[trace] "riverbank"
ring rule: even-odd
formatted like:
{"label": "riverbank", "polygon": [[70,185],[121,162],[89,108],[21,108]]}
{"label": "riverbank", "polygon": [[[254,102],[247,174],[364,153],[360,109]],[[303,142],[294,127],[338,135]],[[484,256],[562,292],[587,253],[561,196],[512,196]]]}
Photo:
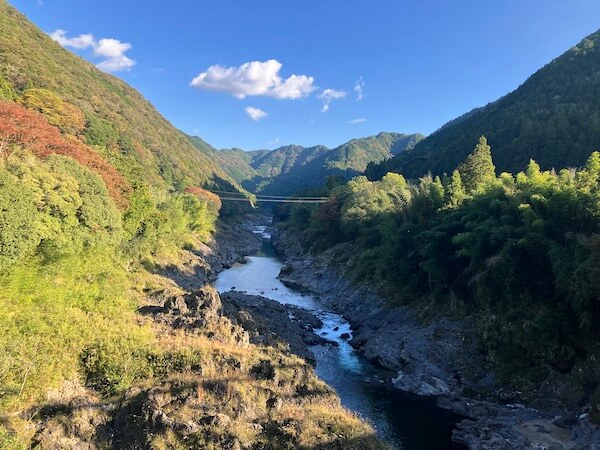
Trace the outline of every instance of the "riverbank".
{"label": "riverbank", "polygon": [[[159,449],[172,448],[233,449],[284,448],[317,449],[387,449],[368,424],[342,406],[335,392],[318,378],[310,365],[270,337],[268,328],[258,329],[242,323],[242,314],[250,323],[259,324],[259,315],[240,311],[242,297],[234,296],[223,299],[209,283],[220,271],[243,258],[245,253],[254,251],[263,239],[251,231],[256,217],[250,216],[248,221],[222,225],[212,246],[182,251],[170,264],[135,268],[139,286],[132,285],[140,299],[137,317],[140,329],[149,334],[150,346],[137,348],[134,352],[118,347],[106,347],[90,342],[81,360],[85,375],[77,376],[48,393],[47,400],[31,409],[0,419],[0,447],[14,450],[26,448],[88,450],[103,448]],[[291,319],[285,314],[277,317],[278,322]],[[261,333],[266,339],[256,339]]]}
{"label": "riverbank", "polygon": [[[393,388],[391,381],[394,373],[369,362],[353,349],[348,342],[353,333],[349,323],[340,315],[327,308],[309,292],[299,286],[286,286],[277,279],[283,265],[271,245],[268,231],[262,234],[266,237],[260,250],[247,258],[243,264],[237,264],[220,274],[215,284],[225,305],[231,301],[232,320],[246,328],[250,332],[251,342],[270,342],[276,345],[284,344],[294,353],[315,361],[316,374],[337,392],[344,406],[357,413],[374,426],[379,437],[399,448],[414,450],[446,450],[462,448],[451,444],[450,437],[457,419],[451,412],[436,407],[434,401],[406,394]],[[226,315],[229,308],[224,308]]]}
{"label": "riverbank", "polygon": [[305,253],[293,234],[288,232],[275,232],[274,246],[287,263],[279,277],[282,281],[305,287],[315,293],[325,305],[337,311],[342,311],[354,330],[352,345],[372,361],[398,373],[393,384],[400,390],[423,396],[437,396],[438,405],[468,418],[459,423],[453,435],[454,440],[473,449],[551,448],[556,449],[600,449],[600,433],[597,427],[590,423],[588,417],[556,407],[536,408],[523,404],[520,393],[508,391],[496,383],[484,359],[477,351],[476,333],[468,320],[454,320],[439,318],[426,322],[420,321],[415,312],[404,308],[387,308],[383,300],[367,287],[353,285],[344,275],[344,265],[353,249],[342,246],[335,247],[315,257]]}

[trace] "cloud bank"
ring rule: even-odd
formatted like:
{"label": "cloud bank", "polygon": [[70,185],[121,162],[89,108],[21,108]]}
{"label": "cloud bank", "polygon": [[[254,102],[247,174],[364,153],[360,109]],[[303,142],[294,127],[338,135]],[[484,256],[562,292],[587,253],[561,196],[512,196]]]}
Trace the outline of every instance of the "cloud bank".
{"label": "cloud bank", "polygon": [[62,46],[81,50],[88,49],[93,49],[93,55],[104,59],[96,66],[103,71],[110,72],[129,71],[137,63],[124,54],[133,47],[131,44],[122,42],[116,39],[108,38],[104,38],[97,41],[92,34],[82,34],[78,36],[70,38],[67,35],[67,30],[58,29],[49,34],[51,38]]}
{"label": "cloud bank", "polygon": [[193,79],[190,85],[199,89],[210,91],[227,93],[239,99],[243,99],[248,96],[266,96],[278,99],[289,99],[293,100],[306,97],[318,88],[314,84],[314,78],[306,75],[292,75],[284,80],[279,73],[282,67],[281,63],[274,59],[266,61],[254,61],[245,63],[238,67],[226,67],[219,65],[213,65]]}

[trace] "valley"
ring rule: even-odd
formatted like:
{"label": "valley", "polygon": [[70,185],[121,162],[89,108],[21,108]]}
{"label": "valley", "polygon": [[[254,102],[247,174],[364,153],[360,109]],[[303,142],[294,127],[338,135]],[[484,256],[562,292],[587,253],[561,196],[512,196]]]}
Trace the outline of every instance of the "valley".
{"label": "valley", "polygon": [[[419,50],[420,54],[393,59],[376,52],[358,59],[359,43],[340,61],[313,44],[305,64],[320,76],[305,75],[272,58],[228,66],[215,62],[236,47],[250,55],[274,47],[298,58],[300,41],[277,43],[296,34],[272,24],[232,45],[226,40],[253,27],[213,28],[240,15],[189,4],[197,16],[221,14],[199,25],[176,7],[162,12],[189,24],[182,35],[196,36],[196,66],[178,50],[163,68],[151,56],[170,54],[164,42],[141,38],[157,14],[149,10],[124,27],[125,15],[107,19],[101,3],[95,13],[47,1],[13,6],[0,0],[0,449],[83,450],[282,450],[486,450],[600,450],[600,30],[549,61],[514,90],[516,73],[505,68],[512,92],[454,118],[428,135],[412,132],[414,123],[429,131],[444,103],[446,113],[485,97],[474,95],[463,101],[437,89],[446,82],[461,85],[477,73],[478,80],[466,92],[476,92],[489,80],[484,63],[446,79],[419,66],[459,60],[436,43],[459,46],[437,28],[435,45],[401,40],[424,34],[428,26],[376,27],[397,15],[382,13],[365,24],[361,39],[377,41],[387,52]],[[115,26],[131,43],[97,33],[41,30],[72,16]],[[306,32],[306,24],[279,8],[254,5],[267,16]],[[333,32],[337,22],[307,39],[311,44],[332,39],[330,49],[346,48]],[[348,12],[354,19],[398,6],[389,4]],[[508,36],[479,52],[501,54]],[[226,146],[246,146],[220,149],[204,140],[205,132]],[[369,85],[351,61],[372,72]],[[487,42],[470,39],[464,49]],[[530,50],[513,42],[512,52]],[[412,75],[414,86],[400,82]]]}

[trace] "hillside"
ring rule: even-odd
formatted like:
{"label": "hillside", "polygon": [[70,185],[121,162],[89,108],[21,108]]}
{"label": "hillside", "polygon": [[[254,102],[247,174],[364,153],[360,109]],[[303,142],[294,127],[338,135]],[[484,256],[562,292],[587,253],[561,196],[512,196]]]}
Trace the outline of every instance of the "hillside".
{"label": "hillside", "polygon": [[380,178],[389,171],[401,173],[410,178],[416,178],[430,171],[434,174],[451,173],[470,151],[472,144],[482,135],[486,135],[493,149],[493,156],[498,172],[520,170],[533,158],[544,169],[582,166],[593,150],[600,148],[600,32],[596,32],[534,74],[521,86],[511,93],[484,107],[476,109],[449,123],[416,145],[412,150],[383,163],[369,167],[367,174],[371,179]]}
{"label": "hillside", "polygon": [[[231,177],[240,183],[249,191],[264,194],[289,195],[307,188],[323,186],[330,176],[341,176],[348,179],[364,171],[368,163],[382,161],[413,147],[423,136],[418,134],[381,133],[375,136],[352,140],[333,149],[321,145],[310,147],[294,145],[284,146],[271,151],[261,150],[246,152],[239,149],[233,149],[217,151],[213,149],[213,157]],[[199,138],[191,137],[191,141],[198,149],[206,149],[210,147]]]}
{"label": "hillside", "polygon": [[[102,72],[89,63],[63,48],[34,26],[22,15],[2,0],[0,4],[0,76],[9,83],[18,93],[30,88],[44,89],[50,91],[82,112],[88,127],[84,133],[89,144],[106,146],[107,158],[125,159],[142,172],[141,178],[154,185],[174,186],[179,189],[192,185],[213,184],[216,177],[222,178],[221,187],[233,181],[207,154],[194,148],[183,133],[176,129],[140,94],[118,78]],[[94,141],[100,128],[106,142]]]}

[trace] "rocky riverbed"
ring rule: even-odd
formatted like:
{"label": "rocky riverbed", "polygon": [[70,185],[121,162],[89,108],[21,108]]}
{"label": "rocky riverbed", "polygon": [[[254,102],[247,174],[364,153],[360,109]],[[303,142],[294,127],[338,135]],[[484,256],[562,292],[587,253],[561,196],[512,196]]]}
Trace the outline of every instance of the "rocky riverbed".
{"label": "rocky riverbed", "polygon": [[453,440],[466,445],[471,449],[552,449],[556,450],[581,449],[600,450],[600,428],[592,424],[584,411],[569,411],[559,408],[533,408],[523,404],[520,393],[507,390],[497,384],[484,359],[477,351],[476,333],[468,320],[457,321],[444,318],[423,322],[411,311],[405,308],[387,308],[383,300],[367,287],[354,285],[343,275],[343,262],[353,249],[341,247],[334,248],[314,257],[305,253],[292,233],[274,232],[274,247],[287,262],[279,277],[284,282],[302,286],[314,292],[327,307],[342,312],[353,328],[352,345],[372,361],[398,373],[393,381],[396,388],[421,396],[437,397],[438,405],[467,418],[459,423],[453,435]]}
{"label": "rocky riverbed", "polygon": [[336,343],[315,334],[315,330],[323,325],[322,321],[308,310],[292,305],[285,305],[264,297],[244,294],[236,291],[232,291],[220,295],[224,306],[223,312],[232,322],[241,326],[250,334],[250,342],[259,345],[266,345],[275,347],[282,346],[289,346],[290,351],[314,365],[315,359],[310,347],[316,345],[337,345]]}

